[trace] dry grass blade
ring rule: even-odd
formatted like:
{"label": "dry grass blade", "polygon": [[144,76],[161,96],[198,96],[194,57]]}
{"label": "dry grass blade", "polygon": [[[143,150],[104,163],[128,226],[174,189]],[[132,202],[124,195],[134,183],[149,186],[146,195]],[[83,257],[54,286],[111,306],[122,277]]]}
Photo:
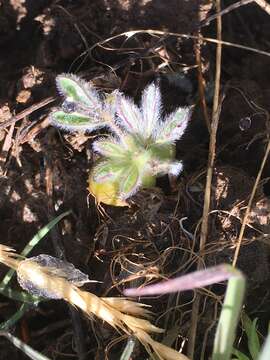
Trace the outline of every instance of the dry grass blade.
{"label": "dry grass blade", "polygon": [[264,0],[254,0],[255,4],[256,2],[257,4],[258,5],[266,12],[270,15],[270,4],[268,3]]}
{"label": "dry grass blade", "polygon": [[[106,39],[96,43],[89,49],[88,54],[91,54],[96,47],[102,47],[106,44],[113,40],[117,39],[121,37],[131,38],[137,34],[148,34],[152,36],[172,36],[181,38],[186,39],[190,39],[199,40],[207,42],[216,44],[220,46],[228,46],[244,50],[262,55],[270,57],[270,53],[266,51],[261,50],[251,47],[226,41],[219,39],[210,38],[206,37],[200,37],[197,35],[184,34],[180,33],[161,31],[162,30],[147,29],[142,30],[137,30],[121,33]],[[81,56],[86,55],[85,51]]]}
{"label": "dry grass blade", "polygon": [[[200,105],[203,112],[204,117],[209,134],[210,134],[211,130],[210,122],[207,107],[205,93],[205,82],[203,76],[202,66],[201,53],[201,43],[202,43],[199,39],[195,45],[195,54],[196,60],[198,67],[198,86],[200,101]],[[199,32],[198,33],[199,38],[203,35]]]}

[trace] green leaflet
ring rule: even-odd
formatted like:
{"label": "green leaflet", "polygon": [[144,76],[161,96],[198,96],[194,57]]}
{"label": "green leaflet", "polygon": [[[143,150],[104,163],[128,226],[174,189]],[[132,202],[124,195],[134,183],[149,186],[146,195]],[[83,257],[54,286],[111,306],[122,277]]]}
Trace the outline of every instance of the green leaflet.
{"label": "green leaflet", "polygon": [[104,121],[98,121],[99,119],[98,118],[94,119],[80,113],[75,112],[71,113],[67,113],[63,111],[59,110],[51,114],[52,122],[56,125],[65,129],[70,130],[85,130],[92,131],[100,127],[106,126],[108,124]]}
{"label": "green leaflet", "polygon": [[[88,86],[85,82],[73,75],[59,75],[56,79],[57,87],[60,93],[71,100],[75,102],[92,108],[97,101],[97,99],[91,99]],[[97,96],[95,92],[93,97]]]}
{"label": "green leaflet", "polygon": [[140,132],[143,136],[147,138],[153,135],[159,123],[161,115],[161,95],[160,91],[159,86],[154,83],[149,84],[143,92],[142,96],[141,105],[141,109],[143,116],[143,124],[142,128]]}
{"label": "green leaflet", "polygon": [[148,151],[150,152],[152,157],[161,160],[171,160],[174,158],[175,154],[175,147],[173,144],[169,143],[153,143],[148,147]]}
{"label": "green leaflet", "polygon": [[142,131],[142,118],[141,113],[139,109],[134,103],[132,100],[122,95],[118,94],[117,101],[117,105],[116,110],[119,121],[121,125],[125,128],[127,132],[132,133],[136,133],[140,132],[141,129]]}
{"label": "green leaflet", "polygon": [[63,111],[60,110],[53,113],[52,114],[52,119],[58,123],[68,126],[71,125],[78,126],[82,125],[86,125],[90,123],[90,119],[88,116],[80,114],[81,113],[72,112],[74,113],[67,113]]}
{"label": "green leaflet", "polygon": [[140,176],[138,168],[135,163],[130,165],[130,166],[124,169],[123,170],[121,174],[121,181],[119,185],[119,187],[121,198],[125,199],[134,194],[140,185]]}
{"label": "green leaflet", "polygon": [[179,107],[176,111],[165,118],[164,122],[161,123],[159,128],[157,132],[157,141],[160,142],[170,142],[172,143],[181,138],[188,124],[188,123],[190,116],[190,112],[191,114],[190,108],[183,108]]}
{"label": "green leaflet", "polygon": [[96,141],[93,145],[94,150],[99,153],[103,156],[111,158],[125,158],[126,156],[125,150],[122,145],[116,143],[114,139],[113,138],[106,140],[102,140]]}
{"label": "green leaflet", "polygon": [[101,161],[97,163],[94,167],[92,171],[92,174],[94,181],[98,183],[102,183],[108,181],[112,181],[116,180],[119,175],[119,174],[123,168],[123,164],[122,163],[118,163],[108,160],[109,161],[104,160],[106,161]]}

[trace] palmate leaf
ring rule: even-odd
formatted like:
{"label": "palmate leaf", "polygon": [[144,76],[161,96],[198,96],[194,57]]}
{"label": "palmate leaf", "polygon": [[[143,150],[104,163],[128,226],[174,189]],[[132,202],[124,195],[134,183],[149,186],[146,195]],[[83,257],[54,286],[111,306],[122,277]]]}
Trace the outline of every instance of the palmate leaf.
{"label": "palmate leaf", "polygon": [[119,184],[119,192],[121,199],[126,199],[134,194],[138,189],[141,184],[141,179],[139,170],[136,164],[132,164],[127,167],[121,172],[121,181]]}
{"label": "palmate leaf", "polygon": [[99,108],[101,103],[100,98],[96,90],[86,82],[78,77],[72,74],[62,74],[57,76],[56,81],[57,88],[60,94],[68,99],[68,100],[81,105],[85,107],[88,107],[92,109]]}
{"label": "palmate leaf", "polygon": [[122,159],[126,157],[125,149],[121,144],[117,143],[115,139],[112,137],[109,138],[96,141],[93,144],[93,149],[100,154],[105,157],[119,159],[117,158],[122,158]]}
{"label": "palmate leaf", "polygon": [[162,142],[166,143],[167,142],[172,143],[181,138],[187,126],[191,113],[191,109],[187,107],[183,108],[179,107],[175,112],[171,114],[166,118],[163,123],[162,121],[157,128],[155,133],[155,137],[157,142]]}
{"label": "palmate leaf", "polygon": [[61,110],[57,110],[51,114],[51,120],[52,124],[63,129],[73,131],[86,131],[90,132],[96,129],[107,126],[107,122],[103,120],[96,116],[90,117],[86,115],[82,114],[78,112],[67,113]]}
{"label": "palmate leaf", "polygon": [[154,83],[149,84],[143,92],[141,104],[141,109],[143,116],[143,127],[140,131],[145,138],[149,137],[153,134],[155,130],[158,125],[160,119],[161,105],[161,96],[159,86]]}

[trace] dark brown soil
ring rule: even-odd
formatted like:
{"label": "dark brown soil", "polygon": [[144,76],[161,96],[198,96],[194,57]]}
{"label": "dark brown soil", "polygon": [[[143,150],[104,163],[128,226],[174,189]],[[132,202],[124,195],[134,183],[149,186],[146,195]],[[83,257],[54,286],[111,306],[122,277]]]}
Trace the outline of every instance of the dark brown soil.
{"label": "dark brown soil", "polygon": [[[171,276],[195,269],[198,250],[198,232],[191,236],[201,220],[208,153],[209,135],[199,102],[197,62],[195,54],[196,40],[174,35],[168,36],[166,32],[196,35],[201,31],[204,36],[215,38],[215,21],[203,26],[205,19],[215,13],[211,1],[155,0],[0,0],[0,224],[1,242],[21,251],[38,230],[59,214],[71,208],[72,214],[63,220],[34,250],[35,254],[46,253],[57,256],[62,246],[66,258],[92,278],[103,282],[87,287],[98,295],[119,295],[128,276],[135,273],[156,277],[160,274]],[[63,133],[49,125],[48,115],[59,101],[55,87],[55,76],[63,72],[72,72],[94,82],[98,88],[109,92],[117,88],[138,99],[141,91],[149,81],[160,77],[166,112],[172,111],[176,106],[195,104],[194,112],[186,133],[177,146],[177,157],[184,161],[184,170],[173,190],[166,179],[160,179],[159,188],[138,193],[133,200],[130,208],[103,207],[107,215],[100,215],[93,198],[87,194],[87,178],[93,157],[91,146],[93,135]],[[217,140],[217,155],[214,172],[206,261],[208,265],[232,261],[243,215],[265,152],[269,132],[270,88],[269,68],[270,57],[230,46],[223,46],[221,91],[223,96]],[[249,287],[246,303],[251,318],[258,316],[262,334],[266,329],[269,318],[269,235],[270,224],[269,207],[270,186],[269,177],[270,163],[268,158],[257,191],[241,248],[238,266],[248,275]],[[11,330],[37,350],[53,359],[79,358],[74,347],[74,327],[67,306],[62,302],[50,301],[28,311]],[[256,5],[249,4],[223,16],[223,39],[265,51],[269,49],[270,24],[268,15]],[[126,341],[111,346],[111,342],[120,336],[114,330],[98,321],[90,321],[81,316],[84,335],[82,340],[88,359],[119,359]],[[158,325],[167,329],[177,327],[176,333],[182,338],[188,336],[192,295],[188,293],[179,298],[172,296],[146,300],[154,309]],[[215,73],[215,45],[205,41],[200,48],[203,76],[206,86],[207,110],[211,113]],[[208,339],[203,337],[214,318],[214,302],[208,298],[199,327],[197,350],[200,354],[202,341],[207,341],[205,360],[211,345],[211,331]],[[24,355],[4,339],[0,338],[0,359],[25,359]],[[0,296],[0,322],[5,321],[17,310],[20,304]],[[162,32],[154,33],[118,34],[141,29],[154,29]],[[143,351],[139,346],[132,359],[147,359]],[[111,40],[99,46],[100,41],[116,36]],[[223,8],[230,6],[231,1],[223,1]],[[0,274],[4,276],[6,269],[1,265]]]}

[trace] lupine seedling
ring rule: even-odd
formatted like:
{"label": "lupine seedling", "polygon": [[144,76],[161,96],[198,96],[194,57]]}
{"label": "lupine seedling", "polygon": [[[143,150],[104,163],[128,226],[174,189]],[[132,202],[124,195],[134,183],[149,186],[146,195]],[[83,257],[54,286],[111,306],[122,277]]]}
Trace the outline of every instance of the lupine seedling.
{"label": "lupine seedling", "polygon": [[191,112],[189,107],[178,108],[171,114],[162,118],[161,96],[159,86],[153,82],[143,90],[140,108],[132,100],[118,91],[101,96],[93,86],[74,75],[63,74],[56,77],[57,87],[64,100],[60,108],[51,114],[52,123],[61,128],[71,131],[80,131],[91,132],[97,129],[106,128],[111,132],[110,136],[95,141],[93,145],[94,151],[100,154],[100,158],[92,168],[89,178],[89,190],[95,197],[98,203],[102,203],[119,206],[125,206],[127,199],[137,192],[140,187],[150,187],[155,185],[156,177],[166,174],[178,175],[182,168],[182,163],[175,160],[175,141],[180,139],[186,129]]}

